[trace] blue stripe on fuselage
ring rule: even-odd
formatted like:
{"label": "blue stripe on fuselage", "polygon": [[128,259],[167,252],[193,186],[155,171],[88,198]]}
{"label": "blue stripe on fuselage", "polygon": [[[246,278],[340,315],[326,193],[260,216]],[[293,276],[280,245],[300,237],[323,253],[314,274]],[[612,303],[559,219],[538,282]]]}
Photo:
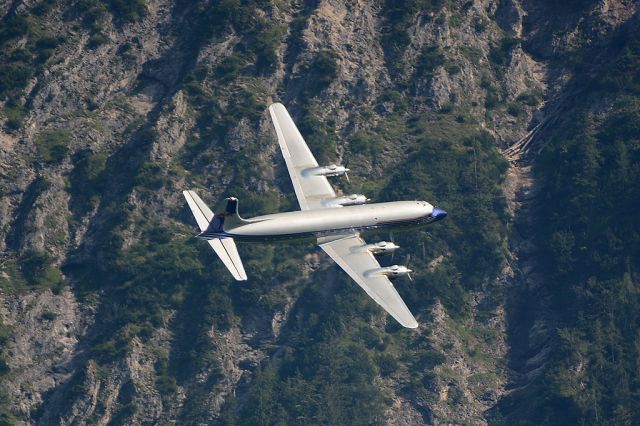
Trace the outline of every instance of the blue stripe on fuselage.
{"label": "blue stripe on fuselage", "polygon": [[438,216],[428,215],[416,219],[395,221],[379,222],[374,225],[355,227],[342,228],[320,231],[313,231],[297,233],[268,235],[246,235],[229,233],[223,230],[217,230],[209,229],[196,236],[203,239],[224,238],[231,238],[242,241],[261,241],[291,239],[300,239],[314,237],[320,237],[351,232],[367,231],[392,227],[396,228],[426,225],[441,220],[443,216]]}

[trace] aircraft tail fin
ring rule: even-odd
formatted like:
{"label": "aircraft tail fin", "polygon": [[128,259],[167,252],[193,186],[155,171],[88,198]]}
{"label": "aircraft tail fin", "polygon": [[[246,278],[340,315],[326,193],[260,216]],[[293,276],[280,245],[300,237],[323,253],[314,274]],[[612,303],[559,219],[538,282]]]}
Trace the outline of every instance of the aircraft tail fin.
{"label": "aircraft tail fin", "polygon": [[[201,231],[205,231],[210,228],[219,228],[222,232],[222,226],[231,218],[230,222],[234,224],[234,217],[241,222],[245,222],[237,214],[237,200],[235,198],[224,200],[225,208],[219,213],[217,208],[215,215],[194,191],[183,191],[183,194],[192,212]],[[233,238],[225,237],[208,239],[208,242],[236,280],[247,280],[247,276]]]}
{"label": "aircraft tail fin", "polygon": [[214,218],[220,220],[220,224],[214,224],[223,230],[229,230],[243,224],[248,223],[238,213],[238,199],[234,197],[230,197],[221,201],[214,209]]}
{"label": "aircraft tail fin", "polygon": [[183,191],[183,194],[196,220],[201,231],[209,231],[222,232],[228,230],[248,222],[238,214],[238,198],[230,197],[223,200],[215,207],[213,213],[194,191]]}

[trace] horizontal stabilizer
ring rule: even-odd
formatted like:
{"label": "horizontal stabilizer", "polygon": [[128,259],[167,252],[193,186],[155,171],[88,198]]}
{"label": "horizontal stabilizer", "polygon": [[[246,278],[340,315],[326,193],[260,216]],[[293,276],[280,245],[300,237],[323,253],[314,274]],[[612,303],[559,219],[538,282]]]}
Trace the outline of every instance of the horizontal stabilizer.
{"label": "horizontal stabilizer", "polygon": [[215,239],[207,240],[216,253],[220,258],[236,280],[243,281],[248,279],[245,271],[234,241],[232,238],[217,238]]}
{"label": "horizontal stabilizer", "polygon": [[194,191],[183,191],[183,194],[192,212],[201,231],[205,231],[208,227],[210,222],[213,217],[213,213],[209,208],[200,198]]}
{"label": "horizontal stabilizer", "polygon": [[[247,276],[244,269],[242,262],[237,250],[234,240],[231,238],[215,238],[207,240],[216,253],[220,258],[236,280],[247,280]],[[209,208],[194,191],[183,191],[183,194],[192,212],[201,231],[205,231],[209,228],[210,223],[214,216],[212,212]]]}

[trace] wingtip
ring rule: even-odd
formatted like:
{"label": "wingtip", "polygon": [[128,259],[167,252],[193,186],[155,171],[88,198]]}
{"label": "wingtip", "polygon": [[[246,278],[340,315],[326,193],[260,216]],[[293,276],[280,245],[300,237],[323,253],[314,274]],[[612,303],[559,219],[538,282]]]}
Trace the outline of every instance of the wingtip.
{"label": "wingtip", "polygon": [[276,114],[282,114],[282,113],[287,111],[286,107],[281,103],[277,102],[271,104],[268,108],[271,114],[275,115]]}
{"label": "wingtip", "polygon": [[415,318],[403,318],[402,320],[398,319],[398,321],[403,327],[411,329],[415,329],[418,328],[419,324],[416,320]]}
{"label": "wingtip", "polygon": [[198,195],[192,190],[183,190],[182,193],[185,198],[192,197],[193,199],[194,195]]}

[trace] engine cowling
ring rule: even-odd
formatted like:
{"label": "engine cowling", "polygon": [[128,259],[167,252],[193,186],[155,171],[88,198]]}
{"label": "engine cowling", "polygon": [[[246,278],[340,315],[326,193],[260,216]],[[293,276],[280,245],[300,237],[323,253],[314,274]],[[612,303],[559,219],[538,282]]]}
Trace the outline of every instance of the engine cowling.
{"label": "engine cowling", "polygon": [[340,176],[345,174],[349,169],[341,165],[332,164],[330,165],[310,168],[303,170],[302,174],[305,176],[313,175],[318,176]]}
{"label": "engine cowling", "polygon": [[408,275],[413,271],[409,269],[405,266],[395,265],[387,267],[383,267],[373,271],[371,273],[375,275],[385,275],[391,279],[403,276]]}
{"label": "engine cowling", "polygon": [[381,241],[379,242],[365,245],[365,249],[373,254],[378,255],[388,254],[393,252],[399,248],[399,246],[392,242]]}
{"label": "engine cowling", "polygon": [[370,200],[365,195],[361,194],[350,194],[352,195],[342,196],[338,197],[324,200],[323,203],[326,207],[338,207],[356,205],[364,204]]}

